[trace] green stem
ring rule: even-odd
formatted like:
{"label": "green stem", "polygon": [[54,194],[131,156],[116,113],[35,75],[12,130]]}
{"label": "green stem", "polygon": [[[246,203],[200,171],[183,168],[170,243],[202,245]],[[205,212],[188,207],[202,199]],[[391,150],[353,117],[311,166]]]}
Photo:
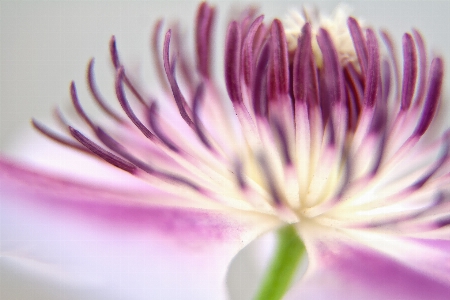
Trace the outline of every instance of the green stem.
{"label": "green stem", "polygon": [[303,243],[300,239],[294,227],[289,225],[278,230],[278,245],[272,261],[263,280],[255,300],[276,300],[281,299],[289,287],[299,263],[305,252],[305,248]]}

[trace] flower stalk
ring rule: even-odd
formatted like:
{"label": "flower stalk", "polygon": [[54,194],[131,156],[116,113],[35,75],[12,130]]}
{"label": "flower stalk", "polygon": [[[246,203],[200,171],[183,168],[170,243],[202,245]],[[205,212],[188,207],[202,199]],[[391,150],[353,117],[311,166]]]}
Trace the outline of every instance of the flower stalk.
{"label": "flower stalk", "polygon": [[259,290],[255,298],[257,300],[280,300],[289,288],[294,278],[300,262],[306,253],[304,244],[298,235],[296,230],[292,224],[279,229],[277,234],[278,236],[278,241],[277,248],[272,261],[268,268]]}

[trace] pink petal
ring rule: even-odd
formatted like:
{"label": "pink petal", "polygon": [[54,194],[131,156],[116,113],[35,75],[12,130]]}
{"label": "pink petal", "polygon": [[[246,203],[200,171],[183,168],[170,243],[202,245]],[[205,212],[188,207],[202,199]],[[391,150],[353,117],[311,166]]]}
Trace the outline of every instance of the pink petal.
{"label": "pink petal", "polygon": [[308,251],[309,265],[307,272],[302,280],[290,290],[286,299],[416,299],[447,299],[450,294],[450,240],[421,240],[397,237],[387,235],[361,234],[357,235],[340,232],[330,232],[326,235],[322,235],[315,230],[316,237],[307,238],[306,243]]}
{"label": "pink petal", "polygon": [[149,193],[105,189],[56,178],[31,171],[0,159],[1,223],[1,294],[19,298],[42,297],[46,299],[107,299],[226,299],[225,278],[229,263],[239,250],[258,235],[277,225],[277,221],[265,215],[243,212],[212,205],[206,209],[189,206],[192,201],[182,197],[169,199],[170,195],[148,189]]}

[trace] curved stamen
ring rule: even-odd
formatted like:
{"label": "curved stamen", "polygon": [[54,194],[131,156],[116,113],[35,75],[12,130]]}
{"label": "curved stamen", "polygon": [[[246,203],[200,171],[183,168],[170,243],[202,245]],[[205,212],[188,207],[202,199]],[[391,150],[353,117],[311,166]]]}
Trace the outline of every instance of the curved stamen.
{"label": "curved stamen", "polygon": [[72,148],[83,152],[88,154],[92,154],[92,152],[85,147],[77,143],[72,140],[68,139],[64,136],[60,135],[46,127],[46,126],[34,119],[32,119],[32,124],[35,129],[36,129],[41,133],[52,140],[62,145],[71,147]]}
{"label": "curved stamen", "polygon": [[404,61],[403,74],[402,93],[401,106],[401,110],[406,110],[410,107],[414,92],[417,76],[417,58],[413,39],[410,34],[405,34],[403,37],[403,56]]}
{"label": "curved stamen", "polygon": [[200,121],[199,111],[203,98],[203,94],[204,88],[203,84],[200,84],[197,88],[194,96],[193,103],[193,119],[195,130],[195,131],[197,135],[201,141],[208,149],[213,150],[212,146],[202,128],[201,119]]}
{"label": "curved stamen", "polygon": [[84,111],[80,103],[78,98],[74,81],[72,81],[70,87],[70,92],[73,105],[76,110],[78,114],[87,124],[91,129],[95,131],[96,126],[87,115]]}
{"label": "curved stamen", "polygon": [[241,81],[240,76],[241,72],[240,68],[241,34],[239,26],[237,22],[233,20],[230,24],[227,31],[226,41],[225,58],[225,81],[228,93],[230,100],[234,103],[242,103],[243,101],[241,91]]}
{"label": "curved stamen", "polygon": [[[117,70],[122,67],[119,57],[116,44],[115,36],[112,36],[110,42],[110,55],[115,69]],[[131,82],[128,77],[124,74],[124,81],[126,85],[130,90],[132,93],[138,100],[140,102],[145,106],[148,106],[142,95],[138,92],[134,85]]]}
{"label": "curved stamen", "polygon": [[271,50],[271,59],[269,64],[268,77],[268,97],[269,101],[276,101],[287,95],[289,90],[289,71],[288,54],[287,43],[282,24],[280,20],[275,19],[271,26],[271,38],[270,42]]}
{"label": "curved stamen", "polygon": [[133,174],[135,173],[137,169],[135,165],[117,156],[110,152],[105,150],[89,139],[77,130],[72,127],[68,127],[73,137],[77,140],[94,154],[101,158],[107,162],[123,170]]}
{"label": "curved stamen", "polygon": [[194,125],[185,108],[186,101],[181,91],[175,78],[174,67],[170,65],[169,56],[169,50],[171,34],[171,29],[166,33],[165,37],[163,49],[163,54],[164,68],[176,103],[179,110],[180,114],[187,124],[191,127]]}
{"label": "curved stamen", "polygon": [[310,85],[311,77],[308,71],[310,64],[310,60],[314,58],[312,57],[311,36],[311,27],[309,23],[306,23],[302,29],[302,33],[298,39],[297,43],[297,47],[294,58],[293,67],[293,91],[294,97],[296,101],[306,102],[308,98],[308,90]]}
{"label": "curved stamen", "polygon": [[259,57],[256,68],[255,77],[252,89],[252,97],[253,107],[254,111],[257,116],[267,116],[268,109],[267,88],[267,70],[270,52],[269,44],[266,44],[263,48]]}
{"label": "curved stamen", "polygon": [[200,4],[197,13],[195,33],[197,61],[198,70],[201,75],[206,78],[210,78],[210,61],[211,53],[210,55],[211,41],[212,27],[214,22],[215,10],[214,8],[210,6],[205,2]]}
{"label": "curved stamen", "polygon": [[369,57],[368,63],[368,67],[366,77],[364,99],[364,104],[369,107],[373,107],[375,104],[380,73],[379,50],[377,40],[374,32],[370,28],[367,31],[367,45]]}
{"label": "curved stamen", "polygon": [[177,175],[171,174],[157,170],[149,165],[140,160],[131,154],[119,143],[115,140],[103,130],[99,126],[96,133],[98,138],[109,148],[127,160],[135,166],[147,173],[154,176],[173,181],[180,183],[189,187],[197,191],[201,191],[201,188],[197,185],[188,180]]}
{"label": "curved stamen", "polygon": [[428,65],[425,44],[421,35],[417,30],[413,29],[412,31],[416,45],[419,55],[419,74],[418,87],[416,91],[416,97],[414,101],[416,106],[418,106],[422,104],[426,92],[427,70]]}
{"label": "curved stamen", "polygon": [[359,64],[361,68],[361,73],[364,78],[366,74],[368,66],[368,51],[361,27],[355,18],[350,17],[347,22],[348,26],[353,42],[354,47],[358,58]]}
{"label": "curved stamen", "polygon": [[96,102],[102,109],[105,113],[121,124],[125,124],[126,122],[124,119],[117,114],[109,107],[104,99],[98,90],[98,89],[95,83],[94,74],[94,58],[92,58],[89,63],[88,65],[87,72],[87,79],[89,90],[91,94]]}
{"label": "curved stamen", "polygon": [[394,44],[389,34],[385,31],[381,31],[380,34],[383,40],[383,41],[387,48],[389,55],[390,58],[393,64],[394,72],[394,81],[396,90],[394,99],[400,99],[400,70],[395,48]]}
{"label": "curved stamen", "polygon": [[437,108],[441,91],[442,84],[443,78],[443,62],[441,58],[434,58],[431,64],[430,71],[430,78],[428,88],[428,92],[420,119],[413,135],[416,136],[422,136],[428,128],[433,118]]}
{"label": "curved stamen", "polygon": [[167,81],[165,80],[163,62],[161,58],[163,57],[161,56],[159,51],[160,47],[160,38],[161,32],[163,25],[163,20],[161,20],[163,19],[157,20],[154,26],[151,38],[151,45],[150,45],[152,56],[158,79],[160,83],[164,89],[168,89]]}
{"label": "curved stamen", "polygon": [[120,67],[117,72],[115,84],[116,94],[120,104],[122,108],[126,114],[136,127],[150,140],[154,140],[155,136],[136,116],[131,108],[127,99],[124,92],[123,87],[124,73],[122,67]]}
{"label": "curved stamen", "polygon": [[252,81],[254,76],[253,72],[256,65],[254,58],[253,51],[253,47],[255,43],[255,36],[263,21],[264,17],[261,15],[253,21],[244,40],[244,45],[242,49],[242,67],[243,71],[244,79],[247,86],[251,86]]}

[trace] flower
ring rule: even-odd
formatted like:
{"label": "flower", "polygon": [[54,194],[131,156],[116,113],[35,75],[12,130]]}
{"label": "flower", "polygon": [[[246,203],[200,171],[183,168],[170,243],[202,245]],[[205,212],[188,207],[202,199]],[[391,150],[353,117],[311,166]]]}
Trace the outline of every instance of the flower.
{"label": "flower", "polygon": [[[374,29],[363,27],[354,17],[335,23],[307,14],[287,30],[280,20],[265,21],[251,9],[228,25],[224,54],[226,97],[220,93],[220,79],[210,71],[212,31],[215,9],[204,2],[198,8],[195,30],[196,68],[190,65],[176,32],[170,30],[165,34],[162,55],[158,46],[161,23],[156,24],[153,38],[155,66],[165,93],[162,100],[144,96],[131,73],[122,65],[114,37],[110,44],[111,59],[115,70],[115,90],[123,115],[110,108],[96,85],[93,59],[89,63],[87,75],[89,91],[114,125],[102,125],[82,108],[74,82],[69,87],[73,105],[83,124],[71,122],[57,110],[57,119],[65,133],[61,134],[34,120],[35,129],[57,142],[105,162],[104,171],[114,186],[105,186],[60,177],[33,170],[5,158],[1,160],[2,268],[11,282],[22,281],[23,286],[8,285],[7,294],[17,298],[44,294],[45,298],[134,299],[160,298],[165,299],[214,299],[226,297],[224,281],[229,263],[240,249],[262,233],[289,225],[305,244],[309,263],[305,276],[286,293],[286,298],[389,299],[446,299],[450,289],[448,171],[449,133],[433,136],[429,129],[438,107],[443,75],[443,61],[438,56],[429,62],[421,35],[416,30],[403,36],[403,71],[401,76],[392,41],[385,31],[381,36],[387,47],[385,56]],[[98,165],[85,165],[86,172],[97,172]]]}

